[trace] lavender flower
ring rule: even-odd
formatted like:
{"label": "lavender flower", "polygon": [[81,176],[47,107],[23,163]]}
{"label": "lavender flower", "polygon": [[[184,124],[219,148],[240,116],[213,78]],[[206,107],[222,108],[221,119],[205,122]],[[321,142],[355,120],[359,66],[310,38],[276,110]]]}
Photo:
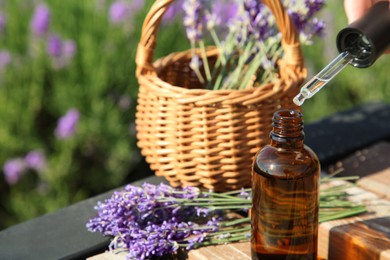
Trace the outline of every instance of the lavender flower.
{"label": "lavender flower", "polygon": [[77,51],[77,47],[74,41],[72,40],[65,40],[62,45],[62,54],[65,59],[68,59],[73,58]]}
{"label": "lavender flower", "polygon": [[63,48],[61,39],[56,35],[50,35],[47,42],[47,53],[53,57],[59,57],[61,56],[63,52]]}
{"label": "lavender flower", "polygon": [[305,0],[304,2],[306,7],[308,8],[308,17],[310,18],[319,11],[321,10],[324,5],[324,0]]}
{"label": "lavender flower", "polygon": [[144,6],[144,1],[146,0],[135,0],[128,2],[122,0],[118,0],[114,2],[110,5],[109,12],[109,20],[114,24],[119,24],[123,23],[130,18],[133,14],[139,10]]}
{"label": "lavender flower", "polygon": [[66,139],[70,137],[74,134],[79,118],[79,113],[76,109],[72,108],[72,109],[68,110],[66,114],[64,116],[59,119],[58,124],[55,130],[55,134],[58,139]]}
{"label": "lavender flower", "polygon": [[298,30],[305,39],[309,41],[316,35],[321,35],[325,27],[325,23],[314,16],[324,5],[324,0],[304,0],[304,8],[298,9],[300,8],[288,8],[288,12],[292,19]]}
{"label": "lavender flower", "polygon": [[48,39],[47,46],[47,53],[51,56],[52,60],[53,67],[57,69],[63,68],[64,67],[70,63],[77,50],[76,43],[72,40],[66,40],[64,41],[60,39],[57,35],[51,35]]}
{"label": "lavender flower", "polygon": [[204,25],[204,14],[205,0],[186,0],[183,5],[183,7],[185,14],[183,23],[186,28],[186,31],[187,37],[190,41],[193,46],[194,46],[195,42],[200,40],[202,37],[203,29]]}
{"label": "lavender flower", "polygon": [[200,69],[202,62],[203,61],[201,61],[199,56],[195,54],[195,55],[192,56],[191,59],[189,66],[193,71],[200,73]]}
{"label": "lavender flower", "polygon": [[271,35],[273,34],[273,30],[271,26],[268,21],[269,21],[270,14],[268,10],[260,1],[256,0],[244,0],[244,8],[246,12],[249,19],[248,32],[249,38],[252,34],[257,40],[263,41]]}
{"label": "lavender flower", "polygon": [[11,61],[11,57],[10,53],[6,50],[1,50],[0,53],[0,70],[2,70],[6,68],[10,63]]}
{"label": "lavender flower", "polygon": [[41,151],[35,150],[31,151],[25,156],[25,162],[26,166],[39,172],[43,170],[46,166],[46,159],[44,155]]}
{"label": "lavender flower", "polygon": [[233,18],[237,15],[238,7],[238,3],[234,1],[217,1],[213,4],[212,9],[212,14],[215,14],[216,17],[218,17],[217,22],[218,25],[228,25]]}
{"label": "lavender flower", "polygon": [[310,38],[312,38],[316,35],[322,36],[325,29],[325,22],[315,17],[312,20],[309,24],[310,29],[309,30],[311,33]]}
{"label": "lavender flower", "polygon": [[44,36],[48,31],[50,24],[51,16],[49,8],[45,5],[43,4],[39,4],[35,9],[30,25],[32,32],[37,36]]}
{"label": "lavender flower", "polygon": [[[129,253],[128,257],[132,258],[143,259],[153,256],[163,256],[164,254],[173,253],[177,250],[180,244],[190,247],[195,247],[200,242],[204,240],[209,233],[219,230],[219,214],[210,220],[204,216],[197,216],[197,207],[186,206],[182,204],[182,201],[191,201],[198,198],[207,198],[196,188],[189,187],[179,190],[164,184],[156,185],[144,183],[142,187],[138,187],[127,185],[124,191],[114,193],[112,197],[108,199],[103,203],[99,203],[95,208],[98,212],[98,216],[90,220],[87,224],[87,228],[93,232],[99,231],[105,235],[115,236],[116,237],[111,244],[111,250],[126,245]],[[205,215],[215,214],[210,211]],[[196,218],[197,223],[191,221]]]}
{"label": "lavender flower", "polygon": [[7,160],[3,166],[3,170],[5,177],[6,182],[10,185],[15,185],[19,180],[24,173],[26,169],[26,166],[23,160],[19,158],[15,158],[13,159]]}
{"label": "lavender flower", "polygon": [[120,23],[126,20],[130,14],[130,9],[128,4],[123,2],[124,1],[116,1],[112,3],[109,9],[109,13],[110,21],[113,23]]}
{"label": "lavender flower", "polygon": [[132,0],[130,4],[131,9],[133,12],[136,11],[140,10],[144,5],[145,4],[145,0]]}
{"label": "lavender flower", "polygon": [[184,0],[180,0],[173,2],[168,8],[168,9],[164,14],[163,19],[163,23],[168,23],[172,22],[175,18],[181,15],[182,15],[183,10],[182,7]]}
{"label": "lavender flower", "polygon": [[5,15],[1,12],[0,13],[0,33],[4,32],[6,24],[6,19]]}

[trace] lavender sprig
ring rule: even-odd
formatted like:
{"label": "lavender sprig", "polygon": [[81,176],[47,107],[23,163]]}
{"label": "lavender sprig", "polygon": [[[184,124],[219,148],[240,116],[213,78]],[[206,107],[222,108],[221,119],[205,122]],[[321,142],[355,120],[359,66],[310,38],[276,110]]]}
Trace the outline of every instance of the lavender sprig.
{"label": "lavender sprig", "polygon": [[51,18],[51,14],[49,9],[46,5],[42,4],[39,4],[36,8],[33,15],[30,26],[32,31],[35,36],[41,37],[45,35],[48,31],[50,24]]}
{"label": "lavender sprig", "polygon": [[204,19],[203,21],[204,13],[203,9],[204,7],[204,0],[188,0],[183,2],[183,7],[185,14],[183,23],[186,28],[186,31],[187,37],[190,41],[191,45],[194,47],[196,42],[202,39],[202,35],[204,26]]}
{"label": "lavender sprig", "polygon": [[[211,79],[211,74],[205,50],[205,46],[203,38],[203,33],[206,22],[206,0],[187,0],[183,2],[184,15],[184,19],[183,23],[186,28],[186,33],[189,40],[191,44],[192,56],[196,56],[195,49],[198,44],[200,49],[202,62],[207,80],[210,81]],[[199,67],[193,66],[191,68],[193,69],[201,82],[205,82],[199,70]]]}

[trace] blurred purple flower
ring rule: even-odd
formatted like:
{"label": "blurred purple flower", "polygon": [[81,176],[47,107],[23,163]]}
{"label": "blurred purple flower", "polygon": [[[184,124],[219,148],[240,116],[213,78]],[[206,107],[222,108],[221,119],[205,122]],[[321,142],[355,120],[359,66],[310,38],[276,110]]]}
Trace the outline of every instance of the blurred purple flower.
{"label": "blurred purple flower", "polygon": [[9,52],[5,50],[1,50],[0,53],[0,69],[2,69],[6,68],[11,61],[11,56]]}
{"label": "blurred purple flower", "polygon": [[217,24],[226,25],[228,24],[230,20],[236,16],[238,9],[238,2],[236,1],[232,1],[224,2],[218,1],[213,4],[212,11],[212,13],[216,15],[217,18],[218,16],[218,20]]}
{"label": "blurred purple flower", "polygon": [[75,55],[77,51],[77,47],[74,41],[72,40],[65,40],[63,43],[62,53],[64,57],[71,58]]}
{"label": "blurred purple flower", "polygon": [[185,0],[179,0],[174,2],[169,6],[168,10],[164,13],[163,20],[163,22],[166,23],[172,22],[175,18],[183,14],[183,7],[182,9],[183,1]]}
{"label": "blurred purple flower", "polygon": [[3,166],[3,170],[5,177],[6,182],[10,185],[13,185],[17,183],[25,171],[26,170],[26,166],[23,159],[17,158],[7,160]]}
{"label": "blurred purple flower", "polygon": [[306,17],[300,13],[296,11],[294,11],[288,10],[290,16],[295,25],[298,30],[298,31],[302,31],[305,28],[306,24]]}
{"label": "blurred purple flower", "polygon": [[28,167],[37,171],[42,171],[46,166],[46,159],[44,155],[41,151],[35,150],[31,151],[25,156],[25,162],[27,166]]}
{"label": "blurred purple flower", "polygon": [[4,32],[6,24],[6,18],[4,14],[0,12],[0,33]]}
{"label": "blurred purple flower", "polygon": [[41,36],[45,35],[48,31],[50,23],[51,17],[50,11],[48,7],[47,6],[43,4],[39,4],[35,9],[31,22],[30,26],[33,33],[37,36]]}
{"label": "blurred purple flower", "polygon": [[54,35],[50,35],[47,42],[47,53],[53,57],[59,57],[62,55],[63,49],[63,44],[61,40],[58,36],[53,34]]}
{"label": "blurred purple flower", "polygon": [[184,18],[183,23],[186,29],[187,38],[188,38],[193,46],[197,40],[198,41],[202,39],[203,29],[205,21],[205,14],[204,10],[205,0],[186,0],[183,5],[183,7],[185,14]]}
{"label": "blurred purple flower", "polygon": [[319,12],[324,5],[324,0],[305,0],[304,2],[305,10],[295,9],[289,9],[288,12],[299,32],[303,35],[310,41],[314,36],[322,36],[323,30],[324,32],[325,25],[324,21],[320,20],[314,16],[318,12]]}
{"label": "blurred purple flower", "polygon": [[146,0],[132,0],[130,5],[131,9],[133,12],[136,11],[140,10],[144,5],[145,1]]}
{"label": "blurred purple flower", "polygon": [[305,5],[308,9],[308,16],[309,18],[313,16],[316,13],[321,10],[321,9],[324,5],[325,4],[324,0],[305,0]]}
{"label": "blurred purple flower", "polygon": [[50,35],[47,41],[47,47],[46,45],[47,52],[52,58],[52,63],[54,68],[59,69],[64,67],[69,64],[71,60],[75,54],[77,50],[76,43],[72,40],[66,40],[64,41],[61,39],[56,35],[52,34],[53,35]]}
{"label": "blurred purple flower", "polygon": [[324,21],[317,18],[313,18],[311,25],[311,32],[313,35],[317,35],[322,36],[324,32],[326,25]]}
{"label": "blurred purple flower", "polygon": [[112,3],[109,9],[109,13],[110,21],[113,23],[119,23],[123,22],[130,16],[131,12],[130,5],[124,2],[119,0]]}
{"label": "blurred purple flower", "polygon": [[257,40],[263,41],[274,33],[272,26],[268,23],[270,14],[268,10],[262,2],[255,0],[244,0],[244,8],[249,18],[248,32],[248,36],[253,35]]}
{"label": "blurred purple flower", "polygon": [[73,109],[69,109],[65,115],[59,119],[58,124],[55,130],[55,134],[58,139],[66,139],[70,137],[74,134],[79,118],[79,113],[76,109],[72,108]]}

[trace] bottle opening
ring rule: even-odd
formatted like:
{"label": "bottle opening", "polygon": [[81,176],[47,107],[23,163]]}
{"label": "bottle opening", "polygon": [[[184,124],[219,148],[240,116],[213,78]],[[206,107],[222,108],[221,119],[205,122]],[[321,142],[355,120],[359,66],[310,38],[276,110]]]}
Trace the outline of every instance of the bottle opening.
{"label": "bottle opening", "polygon": [[273,118],[273,129],[271,135],[282,137],[303,137],[303,116],[301,112],[294,110],[283,109],[285,110],[280,110],[275,112]]}
{"label": "bottle opening", "polygon": [[273,118],[274,122],[276,119],[277,121],[284,120],[290,121],[293,120],[298,120],[302,121],[303,117],[302,113],[296,110],[295,110],[283,109],[285,110],[280,110],[275,112]]}

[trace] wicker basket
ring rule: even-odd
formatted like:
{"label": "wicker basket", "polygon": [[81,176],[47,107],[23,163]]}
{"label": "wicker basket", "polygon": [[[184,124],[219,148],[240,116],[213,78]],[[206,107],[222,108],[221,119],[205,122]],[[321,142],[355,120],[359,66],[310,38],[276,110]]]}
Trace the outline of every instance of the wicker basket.
{"label": "wicker basket", "polygon": [[[165,177],[172,186],[196,186],[218,191],[223,191],[250,186],[252,158],[261,147],[269,142],[269,135],[273,113],[280,108],[296,108],[292,101],[306,75],[302,54],[297,33],[284,8],[279,0],[263,0],[274,14],[279,29],[282,34],[284,54],[283,60],[279,61],[280,77],[277,81],[263,86],[241,90],[207,90],[202,88],[195,75],[189,67],[191,56],[190,51],[174,53],[153,62],[153,53],[156,43],[156,35],[162,16],[173,0],[157,0],[151,8],[144,22],[136,59],[139,88],[136,122],[138,143],[142,154],[156,175]],[[208,48],[207,53],[209,60],[215,59],[219,52],[214,48]]]}

